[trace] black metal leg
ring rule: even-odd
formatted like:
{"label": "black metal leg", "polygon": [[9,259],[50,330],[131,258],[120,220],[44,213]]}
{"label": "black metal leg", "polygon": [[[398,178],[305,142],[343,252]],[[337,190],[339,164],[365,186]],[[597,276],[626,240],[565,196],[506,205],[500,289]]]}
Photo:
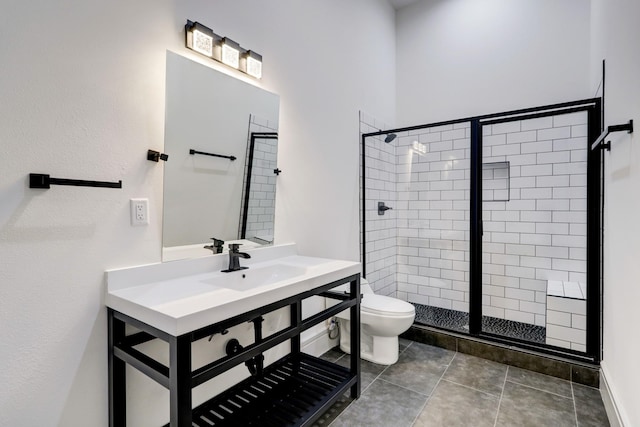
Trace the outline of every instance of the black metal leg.
{"label": "black metal leg", "polygon": [[[254,327],[254,343],[259,344],[263,342],[262,330],[262,326],[264,319],[262,315],[252,320]],[[252,359],[255,363],[256,372],[256,376],[262,377],[263,373],[264,365],[264,354],[259,354]]]}
{"label": "black metal leg", "polygon": [[356,298],[356,304],[350,308],[350,318],[351,324],[356,326],[351,328],[351,341],[350,345],[351,351],[351,372],[356,374],[357,381],[351,388],[350,394],[352,398],[359,398],[361,390],[360,341],[360,277],[356,277],[358,278],[350,283],[351,298]]}
{"label": "black metal leg", "polygon": [[[354,306],[350,308],[353,321],[358,326],[360,321],[360,275],[354,275],[326,285],[316,292],[308,291],[200,330],[175,337],[121,313],[108,309],[109,427],[126,427],[126,366],[127,362],[170,390],[170,414],[169,427],[192,427],[192,388],[210,379],[241,362],[232,358],[214,362],[195,371],[191,371],[192,342],[212,333],[224,331],[227,327],[249,321],[254,323],[255,343],[259,348],[248,349],[251,353],[241,360],[253,362],[257,375],[261,377],[264,358],[260,352],[289,339],[291,343],[291,355],[282,359],[279,366],[287,366],[286,371],[293,369],[294,378],[303,366],[318,369],[329,377],[327,386],[336,381],[333,391],[309,381],[309,386],[324,397],[306,409],[284,403],[289,408],[297,407],[291,414],[286,409],[274,409],[275,421],[282,410],[288,420],[285,424],[297,417],[307,422],[295,425],[306,426],[315,421],[321,412],[349,387],[353,398],[360,397],[360,327],[354,329],[352,339],[351,376],[342,369],[337,370],[318,362],[315,358],[301,354],[301,332],[331,316],[337,310],[344,310],[348,303],[302,320],[302,301],[306,298],[323,292],[350,280],[351,299]],[[291,326],[264,339],[262,335],[263,314],[288,305],[290,309]],[[169,367],[134,349],[133,347],[156,338],[161,339],[169,344]],[[127,323],[142,331],[126,336],[124,329]],[[338,299],[343,301],[350,298],[342,294],[336,294]],[[309,379],[309,373],[305,370],[305,378]],[[241,414],[243,418],[252,414]]]}
{"label": "black metal leg", "polygon": [[[291,326],[299,326],[302,321],[301,306],[301,302],[295,302],[290,305],[291,313]],[[296,356],[300,353],[301,349],[301,342],[300,335],[295,335],[291,340],[291,354]]]}
{"label": "black metal leg", "polygon": [[126,363],[114,355],[114,346],[120,342],[125,337],[125,326],[124,322],[114,318],[112,309],[108,309],[108,365],[109,409],[109,427],[126,427]]}
{"label": "black metal leg", "polygon": [[191,342],[189,334],[178,337],[172,337],[170,341],[170,427],[192,427],[192,406],[191,383],[192,374],[191,369]]}

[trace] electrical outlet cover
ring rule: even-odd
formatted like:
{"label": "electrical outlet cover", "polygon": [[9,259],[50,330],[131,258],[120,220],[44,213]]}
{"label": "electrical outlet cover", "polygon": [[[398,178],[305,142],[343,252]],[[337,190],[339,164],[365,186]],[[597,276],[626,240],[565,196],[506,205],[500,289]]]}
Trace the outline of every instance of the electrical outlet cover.
{"label": "electrical outlet cover", "polygon": [[136,199],[130,199],[130,210],[131,224],[135,226],[144,225],[149,225],[148,199],[142,198],[138,198]]}

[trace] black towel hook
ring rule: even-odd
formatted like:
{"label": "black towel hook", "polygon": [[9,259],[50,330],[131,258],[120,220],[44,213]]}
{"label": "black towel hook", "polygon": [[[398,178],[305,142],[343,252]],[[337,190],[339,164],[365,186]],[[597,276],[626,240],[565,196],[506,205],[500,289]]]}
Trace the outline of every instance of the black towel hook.
{"label": "black towel hook", "polygon": [[599,145],[601,149],[606,149],[607,151],[611,151],[611,146],[610,142],[603,143],[609,134],[615,132],[627,131],[627,133],[633,133],[633,120],[629,120],[629,122],[624,124],[608,126],[606,130],[602,132],[595,142],[591,146],[591,150],[597,149]]}
{"label": "black towel hook", "polygon": [[147,160],[157,162],[159,162],[159,160],[167,161],[169,156],[165,153],[161,153],[157,151],[149,149],[147,153]]}

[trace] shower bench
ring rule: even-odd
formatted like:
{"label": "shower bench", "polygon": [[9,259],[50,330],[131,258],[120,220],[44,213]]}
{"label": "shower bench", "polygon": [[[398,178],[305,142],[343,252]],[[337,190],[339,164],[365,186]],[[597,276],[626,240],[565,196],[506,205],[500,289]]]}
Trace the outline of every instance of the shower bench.
{"label": "shower bench", "polygon": [[581,282],[556,281],[548,280],[547,285],[546,310],[546,344],[582,351],[586,351],[586,284]]}

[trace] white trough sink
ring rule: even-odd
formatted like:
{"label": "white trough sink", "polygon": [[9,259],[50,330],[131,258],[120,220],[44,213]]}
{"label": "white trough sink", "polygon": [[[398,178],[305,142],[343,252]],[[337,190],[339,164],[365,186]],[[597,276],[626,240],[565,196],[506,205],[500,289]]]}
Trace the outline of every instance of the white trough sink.
{"label": "white trough sink", "polygon": [[284,264],[276,261],[276,262],[266,264],[259,267],[236,271],[234,272],[216,274],[214,277],[203,280],[202,283],[208,284],[218,288],[223,288],[238,291],[245,291],[264,286],[269,286],[288,280],[304,276],[308,268],[296,265]]}
{"label": "white trough sink", "polygon": [[107,284],[106,305],[124,314],[137,319],[172,335],[177,336],[312,289],[360,272],[359,262],[300,256],[295,253],[295,245],[285,245],[248,251],[252,259],[242,259],[241,264],[250,268],[228,273],[221,272],[228,260],[228,254],[214,255],[210,257],[156,264],[107,272]]}

